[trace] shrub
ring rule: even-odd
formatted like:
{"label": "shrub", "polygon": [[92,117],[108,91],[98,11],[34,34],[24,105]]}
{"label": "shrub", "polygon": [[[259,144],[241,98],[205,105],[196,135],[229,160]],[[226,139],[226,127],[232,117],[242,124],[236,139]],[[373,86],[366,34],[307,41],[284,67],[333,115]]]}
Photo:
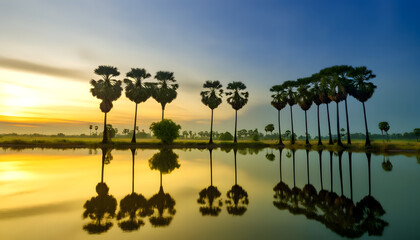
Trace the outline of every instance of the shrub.
{"label": "shrub", "polygon": [[179,131],[181,128],[181,126],[176,124],[172,120],[168,119],[165,119],[159,122],[155,122],[151,124],[150,128],[155,136],[163,142],[163,143],[168,144],[172,143],[178,136],[179,138]]}
{"label": "shrub", "polygon": [[252,140],[255,141],[259,141],[260,139],[260,137],[258,133],[254,133],[252,136]]}
{"label": "shrub", "polygon": [[231,133],[227,132],[223,133],[221,133],[219,137],[220,140],[225,141],[233,140],[233,137]]}

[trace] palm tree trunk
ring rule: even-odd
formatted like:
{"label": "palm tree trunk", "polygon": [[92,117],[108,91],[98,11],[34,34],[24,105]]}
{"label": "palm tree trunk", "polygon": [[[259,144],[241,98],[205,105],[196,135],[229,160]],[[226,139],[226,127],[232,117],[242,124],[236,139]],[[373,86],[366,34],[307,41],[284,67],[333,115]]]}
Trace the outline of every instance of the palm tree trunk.
{"label": "palm tree trunk", "polygon": [[105,113],[104,122],[104,127],[103,138],[102,143],[108,143],[107,127],[106,124],[107,126],[107,113]]}
{"label": "palm tree trunk", "polygon": [[381,133],[383,140],[384,143],[385,141],[383,133],[383,130],[381,130]]}
{"label": "palm tree trunk", "polygon": [[160,171],[160,189],[162,189],[162,171]]}
{"label": "palm tree trunk", "polygon": [[337,113],[337,143],[339,146],[343,146],[342,142],[341,141],[340,129],[339,118],[339,104],[340,103],[336,102],[337,110],[336,109]]}
{"label": "palm tree trunk", "polygon": [[295,177],[295,152],[296,151],[292,150],[293,156],[293,178],[294,188],[296,186]]}
{"label": "palm tree trunk", "polygon": [[279,134],[279,145],[284,145],[282,141],[281,131],[280,116],[280,110],[278,110],[278,120]]}
{"label": "palm tree trunk", "polygon": [[162,104],[162,121],[164,118],[164,110],[165,108]]}
{"label": "palm tree trunk", "polygon": [[353,202],[353,192],[352,177],[352,153],[350,152],[348,152],[349,163],[349,167],[350,183],[350,191],[351,199]]}
{"label": "palm tree trunk", "polygon": [[306,137],[306,145],[309,145],[308,133],[307,122],[307,112],[305,109],[305,123]]}
{"label": "palm tree trunk", "polygon": [[213,127],[213,109],[211,109],[211,122],[210,137],[209,144],[212,144],[213,142],[212,137],[213,133],[212,135]]}
{"label": "palm tree trunk", "polygon": [[323,190],[323,186],[322,171],[322,151],[318,151],[319,156],[320,172],[320,178],[321,190]]}
{"label": "palm tree trunk", "polygon": [[209,149],[210,157],[210,174],[211,186],[213,186],[212,175],[212,149]]}
{"label": "palm tree trunk", "polygon": [[235,173],[235,185],[237,185],[237,166],[236,159],[237,151],[238,150],[234,149],[234,159]]}
{"label": "palm tree trunk", "polygon": [[317,113],[318,129],[318,145],[322,145],[321,137],[320,126],[320,122],[319,109],[319,105],[317,105]]}
{"label": "palm tree trunk", "polygon": [[309,171],[309,150],[306,150],[306,154],[307,166],[307,184],[311,183],[310,182]]}
{"label": "palm tree trunk", "polygon": [[339,166],[340,182],[341,192],[341,196],[343,196],[343,186],[342,171],[342,156],[343,152],[339,152],[338,154],[339,160]]}
{"label": "palm tree trunk", "polygon": [[291,125],[292,133],[291,140],[291,144],[294,144],[295,142],[294,134],[293,121],[293,116],[292,107],[293,106],[289,105],[290,106],[291,120]]}
{"label": "palm tree trunk", "polygon": [[280,152],[279,157],[280,172],[280,180],[282,183],[282,150],[284,149],[280,148],[279,151]]}
{"label": "palm tree trunk", "polygon": [[366,113],[365,106],[364,102],[362,102],[364,114],[365,125],[366,133],[366,141],[365,146],[371,146],[369,135],[367,122]]}
{"label": "palm tree trunk", "polygon": [[234,139],[234,143],[237,143],[237,110],[235,110],[235,124]]}
{"label": "palm tree trunk", "polygon": [[103,183],[104,175],[104,170],[105,160],[106,150],[102,149],[102,159],[101,174],[101,183]]}
{"label": "palm tree trunk", "polygon": [[135,114],[134,125],[133,134],[132,138],[131,143],[136,143],[136,129],[137,113],[137,109],[138,105],[136,102],[135,109]]}
{"label": "palm tree trunk", "polygon": [[347,102],[347,98],[343,101],[345,101],[346,119],[347,129],[347,144],[350,144],[351,146],[351,139],[349,127],[349,120],[348,113]]}
{"label": "palm tree trunk", "polygon": [[332,162],[333,157],[333,153],[332,151],[328,152],[330,153],[330,175],[331,183],[330,181],[331,186],[330,188],[331,190],[329,191],[333,192],[333,160]]}
{"label": "palm tree trunk", "polygon": [[371,196],[371,155],[370,153],[366,153],[366,154],[368,161],[368,171],[369,187],[369,196]]}
{"label": "palm tree trunk", "polygon": [[132,193],[134,193],[134,172],[135,156],[135,149],[131,149],[132,155]]}
{"label": "palm tree trunk", "polygon": [[329,104],[326,104],[327,108],[327,116],[328,122],[329,138],[329,145],[332,145],[333,143],[331,131],[330,117],[329,110]]}

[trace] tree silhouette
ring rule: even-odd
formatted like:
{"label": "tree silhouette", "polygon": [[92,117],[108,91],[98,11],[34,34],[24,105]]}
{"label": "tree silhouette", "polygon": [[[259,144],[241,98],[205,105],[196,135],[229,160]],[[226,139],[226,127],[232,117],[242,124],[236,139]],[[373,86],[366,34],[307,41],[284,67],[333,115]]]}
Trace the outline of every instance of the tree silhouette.
{"label": "tree silhouette", "polygon": [[274,131],[274,125],[273,124],[269,124],[267,125],[266,125],[264,130],[266,131],[266,135],[268,131],[269,132],[272,134],[272,131]]}
{"label": "tree silhouette", "polygon": [[228,213],[235,216],[239,216],[244,214],[248,208],[246,207],[249,203],[248,196],[248,194],[241,186],[237,184],[237,166],[236,161],[237,149],[234,149],[235,177],[235,183],[230,190],[226,193],[227,198],[226,202],[227,208]]}
{"label": "tree silhouette", "polygon": [[177,97],[177,93],[176,90],[177,90],[179,86],[176,82],[173,72],[159,71],[158,71],[154,77],[158,82],[151,85],[152,86],[152,96],[157,102],[161,104],[162,110],[162,121],[164,118],[164,112],[166,104],[170,103]]}
{"label": "tree silhouette", "polygon": [[420,134],[420,128],[415,128],[413,131],[413,132],[415,135],[418,143]]}
{"label": "tree silhouette", "polygon": [[320,99],[322,103],[326,104],[327,112],[328,127],[329,137],[329,145],[332,145],[333,143],[331,131],[330,117],[329,110],[329,104],[332,100],[328,97],[329,87],[329,81],[330,79],[328,75],[324,74],[318,74],[318,75],[320,79],[319,89],[320,87],[319,99]]}
{"label": "tree silhouette", "polygon": [[137,230],[146,223],[139,217],[149,216],[152,212],[148,205],[146,198],[142,194],[134,193],[134,177],[135,153],[136,149],[132,148],[131,150],[132,156],[132,189],[131,193],[124,197],[120,202],[120,209],[117,215],[117,220],[121,222],[117,223],[122,230],[127,232]]}
{"label": "tree silhouette", "polygon": [[234,82],[236,81],[229,83],[227,87],[226,96],[228,96],[227,101],[232,107],[235,111],[235,126],[234,139],[234,143],[237,143],[237,111],[241,109],[244,105],[246,105],[248,101],[249,94],[247,91],[243,91],[246,89],[246,85],[241,82]]}
{"label": "tree silhouette", "polygon": [[151,224],[155,227],[168,226],[171,222],[176,212],[175,207],[176,202],[171,196],[170,194],[164,192],[162,181],[162,174],[167,174],[171,173],[174,169],[180,167],[178,160],[178,155],[173,152],[172,149],[167,148],[163,148],[157,153],[153,155],[151,159],[149,159],[149,167],[153,170],[159,170],[160,174],[160,185],[159,192],[151,197],[148,201],[148,205],[152,210],[153,214],[149,219]]}
{"label": "tree silhouette", "polygon": [[387,135],[387,139],[388,137],[388,133],[387,133],[390,128],[389,124],[387,123],[389,122],[387,122],[383,121],[385,122],[380,122],[378,125],[378,126],[381,131],[382,137],[384,142],[385,140],[383,135],[383,131],[385,131]]}
{"label": "tree silhouette", "polygon": [[[210,156],[210,186],[201,190],[199,193],[199,197],[197,201],[201,206],[200,206],[199,210],[203,216],[218,216],[221,211],[222,203],[221,199],[217,202],[217,199],[221,196],[221,193],[216,186],[213,186],[212,169],[212,150],[214,150],[210,148],[209,150]],[[216,205],[214,205],[214,204],[216,200]]]}
{"label": "tree silhouette", "polygon": [[145,78],[146,79],[152,76],[144,69],[140,68],[132,68],[131,71],[126,74],[126,79],[123,80],[126,85],[125,90],[126,97],[135,103],[135,114],[134,123],[133,134],[131,142],[136,144],[136,130],[137,112],[138,104],[145,101],[150,98],[152,93],[150,84],[142,82]]}
{"label": "tree silhouette", "polygon": [[367,81],[376,77],[371,70],[369,70],[364,66],[354,68],[349,72],[349,76],[353,79],[353,85],[351,89],[350,94],[355,98],[362,103],[363,107],[364,116],[366,133],[366,141],[365,145],[368,147],[371,146],[368,129],[366,114],[365,103],[373,94],[376,87],[373,83]]}
{"label": "tree silhouette", "polygon": [[84,219],[88,218],[92,220],[90,223],[84,225],[83,228],[85,230],[90,234],[99,234],[108,231],[113,225],[111,221],[115,216],[115,212],[117,207],[117,200],[111,195],[109,195],[109,189],[107,185],[103,182],[104,170],[104,165],[108,163],[112,160],[111,149],[102,148],[102,163],[101,178],[101,182],[96,185],[96,191],[99,196],[93,197],[85,202],[84,207],[83,217]]}
{"label": "tree silhouette", "polygon": [[291,137],[291,144],[294,144],[295,142],[295,138],[293,122],[293,113],[292,108],[296,103],[296,94],[294,90],[294,87],[296,87],[296,83],[293,81],[290,80],[285,82],[282,85],[286,92],[287,98],[287,102],[290,108],[291,120],[291,128],[292,132]]}
{"label": "tree silhouette", "polygon": [[120,74],[116,67],[108,66],[104,66],[102,65],[94,70],[95,74],[99,75],[103,78],[97,81],[92,79],[90,83],[92,87],[90,91],[94,97],[102,100],[100,107],[101,111],[105,113],[104,122],[104,130],[102,143],[108,143],[107,124],[106,122],[107,118],[107,113],[111,110],[113,106],[112,101],[117,100],[121,95],[122,89],[121,85],[123,83],[119,80],[112,79]]}
{"label": "tree silhouette", "polygon": [[382,164],[381,164],[384,171],[388,172],[392,171],[393,167],[392,163],[390,161],[389,156],[385,161],[385,156],[383,156],[383,160]]}
{"label": "tree silhouette", "polygon": [[316,104],[317,108],[317,113],[318,133],[318,145],[320,146],[322,145],[321,136],[320,123],[319,108],[322,103],[323,103],[321,98],[322,94],[320,86],[320,76],[319,74],[315,74],[311,77],[311,81],[313,85],[313,87],[311,90],[311,94],[313,102]]}
{"label": "tree silhouette", "polygon": [[95,129],[96,133],[94,134],[97,134],[98,126],[95,126]]}
{"label": "tree silhouette", "polygon": [[222,85],[219,81],[213,81],[207,80],[203,85],[204,90],[200,93],[202,103],[207,106],[211,109],[211,119],[210,138],[209,143],[212,144],[213,142],[213,110],[219,106],[222,102],[222,96],[223,92]]}
{"label": "tree silhouette", "polygon": [[346,88],[345,90],[344,84],[345,84],[342,77],[340,77],[342,73],[340,67],[336,66],[333,67],[325,68],[320,71],[320,74],[324,76],[328,80],[329,86],[328,96],[332,101],[336,102],[337,122],[337,143],[339,146],[343,146],[340,136],[340,132],[339,111],[339,102],[340,102],[346,99],[347,95]]}
{"label": "tree silhouette", "polygon": [[91,132],[93,128],[93,125],[89,125],[90,134],[91,136]]}
{"label": "tree silhouette", "polygon": [[281,127],[280,112],[287,104],[287,96],[282,85],[275,85],[269,90],[275,94],[271,95],[272,99],[271,104],[273,107],[277,109],[278,113],[278,117],[279,135],[279,145],[283,145],[281,133]]}
{"label": "tree silhouette", "polygon": [[300,86],[297,88],[297,92],[296,101],[305,113],[305,125],[306,141],[306,145],[310,145],[308,137],[307,116],[307,110],[309,110],[312,105],[312,99],[313,101],[312,93],[309,89],[309,82],[312,80],[309,78],[306,78],[302,79],[298,79],[297,84]]}

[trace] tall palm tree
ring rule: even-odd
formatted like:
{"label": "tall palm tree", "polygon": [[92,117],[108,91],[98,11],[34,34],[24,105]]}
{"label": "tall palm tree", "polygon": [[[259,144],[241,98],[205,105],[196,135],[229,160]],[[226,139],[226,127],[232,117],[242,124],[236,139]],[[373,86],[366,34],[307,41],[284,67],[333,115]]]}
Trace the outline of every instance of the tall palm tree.
{"label": "tall palm tree", "polygon": [[211,121],[210,138],[209,143],[212,144],[213,142],[213,110],[219,106],[222,102],[222,96],[223,92],[222,85],[219,81],[212,81],[208,80],[203,84],[203,88],[205,88],[200,94],[202,98],[201,100],[204,105],[208,106],[211,110]]}
{"label": "tall palm tree", "polygon": [[353,85],[351,89],[350,94],[363,104],[363,109],[364,115],[366,134],[366,141],[365,146],[371,146],[370,141],[367,122],[366,115],[365,103],[373,94],[376,87],[373,83],[367,81],[377,76],[371,72],[373,71],[368,69],[364,66],[354,68],[350,71],[349,75],[353,80]]}
{"label": "tall palm tree", "polygon": [[312,99],[315,104],[316,104],[317,108],[317,114],[318,132],[318,145],[322,145],[321,137],[320,122],[319,112],[319,108],[322,103],[321,97],[321,91],[319,79],[319,76],[315,75],[312,76],[312,80],[313,88],[311,89],[312,95]]}
{"label": "tall palm tree", "polygon": [[292,106],[296,104],[296,94],[294,90],[294,87],[296,87],[296,85],[295,81],[292,81],[290,80],[285,82],[281,85],[285,88],[287,96],[287,102],[290,108],[291,120],[291,127],[292,131],[291,140],[291,144],[294,144],[295,142],[295,137],[293,123],[293,115]]}
{"label": "tall palm tree", "polygon": [[137,112],[138,104],[147,100],[151,95],[151,90],[149,85],[141,81],[152,76],[144,69],[140,68],[132,68],[131,71],[126,74],[127,77],[133,79],[133,80],[128,79],[124,79],[124,83],[126,84],[125,91],[126,97],[130,99],[131,101],[135,102],[135,114],[134,123],[133,134],[131,142],[136,144],[136,130]]}
{"label": "tall palm tree", "polygon": [[329,109],[329,104],[331,101],[331,100],[328,96],[329,88],[329,84],[330,78],[327,76],[326,76],[319,74],[320,84],[319,83],[320,91],[319,97],[322,103],[326,104],[327,112],[328,127],[329,137],[329,145],[333,145],[331,130],[330,118]]}
{"label": "tall palm tree", "polygon": [[309,110],[312,105],[312,101],[313,99],[312,95],[312,91],[309,90],[309,82],[312,80],[309,78],[301,78],[303,79],[298,79],[297,83],[299,86],[297,89],[296,101],[305,113],[305,119],[306,139],[306,145],[309,145],[308,133],[307,120],[307,110]]}
{"label": "tall palm tree", "polygon": [[104,130],[102,143],[108,143],[107,124],[106,122],[107,118],[107,113],[111,110],[113,106],[112,101],[116,100],[121,96],[122,88],[121,86],[122,82],[113,78],[120,75],[120,73],[116,67],[110,66],[106,66],[102,65],[94,70],[95,74],[99,75],[103,78],[97,81],[92,79],[90,83],[93,86],[90,90],[93,96],[98,98],[102,100],[100,107],[101,111],[105,113],[104,122]]}
{"label": "tall palm tree", "polygon": [[164,118],[164,112],[166,104],[170,103],[177,97],[177,93],[176,90],[177,90],[179,86],[176,82],[173,72],[159,71],[158,71],[154,77],[158,82],[152,85],[153,86],[152,91],[152,96],[155,100],[161,104],[162,108],[162,121]]}
{"label": "tall palm tree", "polygon": [[243,91],[246,89],[246,85],[244,83],[240,82],[234,82],[236,81],[229,83],[227,87],[226,96],[228,96],[227,101],[232,107],[235,111],[235,126],[234,139],[234,143],[237,143],[237,111],[247,104],[249,95],[248,91]]}
{"label": "tall palm tree", "polygon": [[339,102],[343,101],[346,97],[347,94],[343,85],[341,78],[339,78],[338,74],[336,69],[332,67],[328,68],[326,68],[320,71],[321,74],[324,75],[328,76],[330,79],[329,86],[330,86],[328,94],[328,96],[332,101],[336,102],[337,122],[337,143],[339,146],[343,146],[342,141],[341,143],[340,133],[339,112]]}
{"label": "tall palm tree", "polygon": [[282,85],[274,85],[270,90],[271,92],[275,92],[274,93],[271,97],[272,97],[271,105],[278,110],[278,116],[279,136],[279,145],[283,145],[281,133],[281,129],[280,112],[287,104],[287,96]]}

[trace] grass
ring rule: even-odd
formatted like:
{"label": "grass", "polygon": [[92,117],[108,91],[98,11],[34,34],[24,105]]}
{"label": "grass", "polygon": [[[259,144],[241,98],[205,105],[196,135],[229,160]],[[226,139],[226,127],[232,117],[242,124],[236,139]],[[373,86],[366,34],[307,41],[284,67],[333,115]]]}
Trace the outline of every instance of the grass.
{"label": "grass", "polygon": [[[169,145],[162,144],[158,139],[138,139],[136,144],[130,144],[131,138],[116,138],[112,139],[112,143],[106,144],[101,144],[102,137],[63,137],[41,136],[36,137],[24,136],[4,136],[0,138],[0,147],[7,148],[90,148],[109,147],[122,149],[126,149],[134,147],[143,148],[158,148]],[[364,140],[353,140],[351,145],[344,144],[344,148],[337,145],[328,145],[328,141],[324,141],[322,146],[317,145],[318,140],[310,140],[310,146],[305,145],[305,140],[297,140],[294,145],[291,145],[289,140],[284,140],[285,148],[292,149],[307,149],[313,151],[321,150],[338,151],[343,150],[355,152],[363,152],[368,151],[374,153],[379,153],[389,155],[395,154],[416,155],[420,155],[420,143],[412,140],[393,140],[389,142],[384,142],[381,140],[372,141],[372,146],[366,149]],[[207,148],[211,147],[216,148],[250,148],[279,147],[278,140],[262,140],[257,142],[250,140],[239,140],[236,145],[231,141],[222,141],[216,140],[213,145],[208,145],[208,140],[184,139],[179,139],[174,141],[169,147],[176,148]]]}

